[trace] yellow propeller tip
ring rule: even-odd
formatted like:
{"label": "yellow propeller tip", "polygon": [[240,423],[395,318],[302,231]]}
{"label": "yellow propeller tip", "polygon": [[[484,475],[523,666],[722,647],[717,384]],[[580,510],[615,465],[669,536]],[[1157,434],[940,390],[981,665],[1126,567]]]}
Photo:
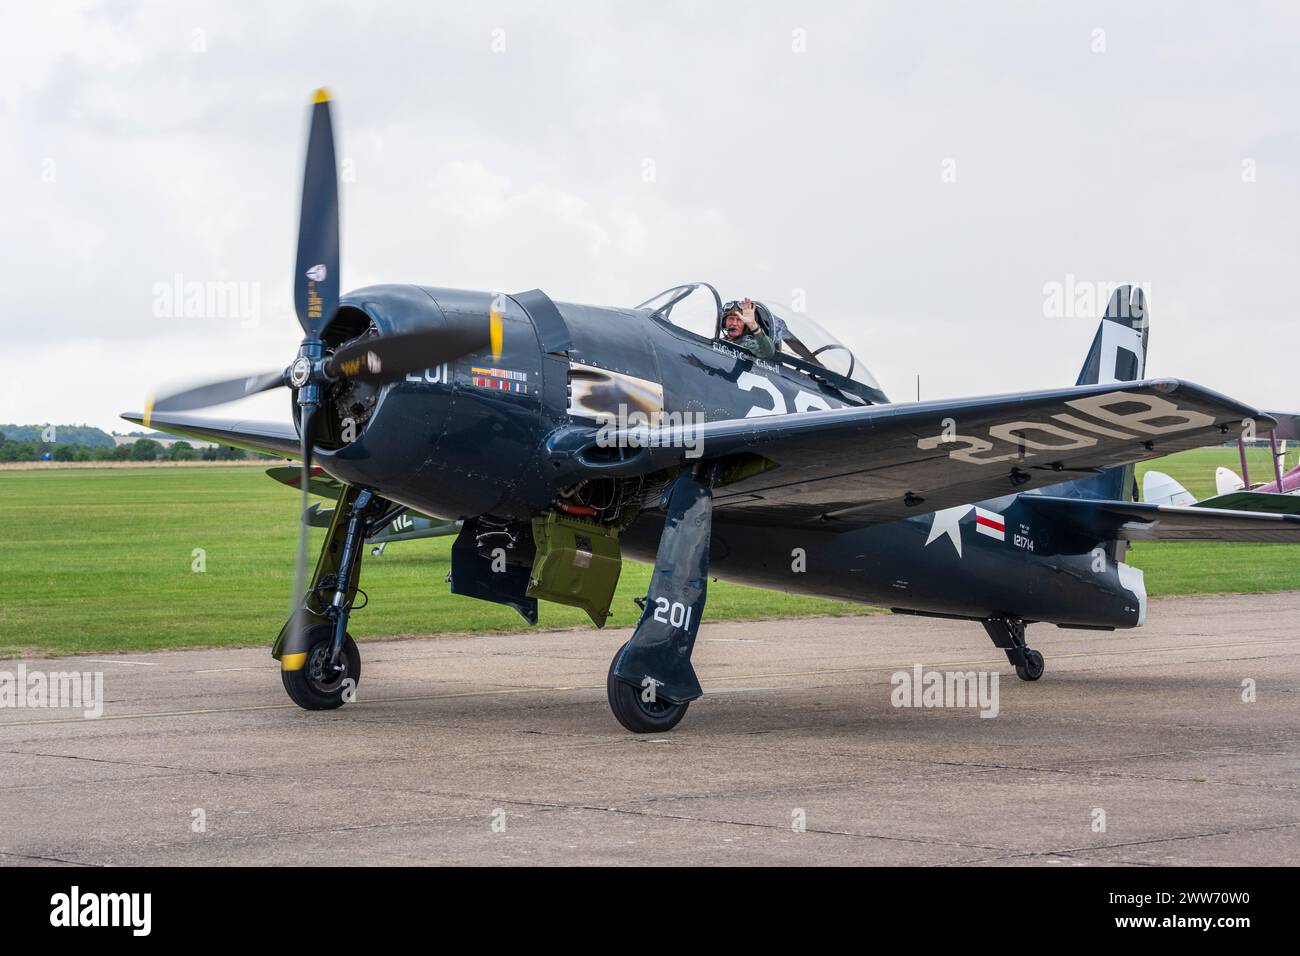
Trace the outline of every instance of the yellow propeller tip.
{"label": "yellow propeller tip", "polygon": [[330,102],[331,96],[327,88],[321,87],[315,91],[313,99],[313,104],[317,104]]}
{"label": "yellow propeller tip", "polygon": [[494,359],[500,358],[503,348],[503,323],[501,313],[493,309],[490,313],[490,338],[492,354]]}
{"label": "yellow propeller tip", "polygon": [[155,397],[154,393],[150,393],[147,397],[144,412],[142,418],[142,423],[146,428],[151,427],[150,422],[153,409],[155,402]]}

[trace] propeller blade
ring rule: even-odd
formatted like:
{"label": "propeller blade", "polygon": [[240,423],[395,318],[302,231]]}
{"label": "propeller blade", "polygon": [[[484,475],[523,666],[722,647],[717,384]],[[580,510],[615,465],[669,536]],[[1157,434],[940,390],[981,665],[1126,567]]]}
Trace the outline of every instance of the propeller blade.
{"label": "propeller blade", "polygon": [[365,338],[344,346],[325,361],[324,372],[329,379],[348,378],[366,382],[383,383],[400,379],[409,373],[435,367],[486,348],[492,338],[489,322],[467,322],[440,328],[397,334],[390,336]]}
{"label": "propeller blade", "polygon": [[337,173],[328,92],[323,88],[316,91],[312,106],[309,138],[304,171],[294,283],[294,299],[297,316],[308,338],[317,338],[336,310],[338,305],[340,263]]}
{"label": "propeller blade", "polygon": [[302,646],[297,639],[301,635],[297,634],[306,624],[307,615],[302,611],[305,603],[306,563],[308,554],[310,530],[306,515],[309,505],[309,492],[314,442],[314,431],[317,410],[315,406],[307,405],[302,407],[300,422],[302,468],[299,480],[301,489],[299,514],[299,534],[295,565],[294,587],[290,611],[290,635],[294,640],[291,646],[297,647]]}
{"label": "propeller blade", "polygon": [[284,370],[251,375],[202,385],[158,398],[152,396],[146,404],[143,423],[148,427],[150,416],[156,412],[167,412],[182,411],[224,404],[286,384]]}

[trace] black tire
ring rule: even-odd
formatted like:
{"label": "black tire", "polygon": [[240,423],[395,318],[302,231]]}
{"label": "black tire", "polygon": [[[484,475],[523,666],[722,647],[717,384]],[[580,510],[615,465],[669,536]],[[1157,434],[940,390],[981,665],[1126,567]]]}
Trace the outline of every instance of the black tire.
{"label": "black tire", "polygon": [[324,671],[329,654],[333,634],[331,625],[321,624],[312,628],[308,638],[307,660],[304,667],[295,671],[281,671],[283,685],[293,702],[307,710],[334,710],[345,703],[345,697],[350,687],[354,695],[361,676],[361,660],[358,648],[350,634],[345,635],[342,658],[346,670],[328,679]]}
{"label": "black tire", "polygon": [[626,729],[635,733],[660,733],[672,730],[685,715],[690,703],[674,704],[660,699],[652,703],[642,701],[642,691],[615,676],[614,665],[622,651],[621,647],[612,660],[607,678],[607,695],[611,710],[618,721]]}
{"label": "black tire", "polygon": [[1025,681],[1035,681],[1041,678],[1045,670],[1045,662],[1041,653],[1035,650],[1026,648],[1024,652],[1025,664],[1016,666],[1016,672],[1019,678]]}

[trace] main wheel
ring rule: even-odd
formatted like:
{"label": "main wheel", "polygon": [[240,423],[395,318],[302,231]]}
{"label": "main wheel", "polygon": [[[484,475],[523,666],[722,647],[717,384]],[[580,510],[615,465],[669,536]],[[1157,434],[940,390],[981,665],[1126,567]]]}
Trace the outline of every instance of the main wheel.
{"label": "main wheel", "polygon": [[340,660],[344,670],[336,671],[330,667],[329,660],[333,634],[332,624],[318,624],[308,634],[308,648],[305,666],[297,671],[281,671],[283,685],[293,702],[306,710],[325,710],[337,708],[354,695],[361,676],[361,661],[358,648],[350,634],[346,634]]}
{"label": "main wheel", "polygon": [[1042,654],[1035,650],[1026,648],[1024,652],[1025,664],[1016,666],[1016,671],[1019,678],[1026,681],[1036,681],[1044,674],[1045,664]]}
{"label": "main wheel", "polygon": [[675,704],[664,700],[646,701],[642,699],[642,690],[629,684],[615,676],[614,666],[622,652],[621,648],[612,660],[607,678],[607,695],[611,710],[618,721],[625,729],[635,733],[659,733],[671,730],[680,722],[689,707],[689,703]]}

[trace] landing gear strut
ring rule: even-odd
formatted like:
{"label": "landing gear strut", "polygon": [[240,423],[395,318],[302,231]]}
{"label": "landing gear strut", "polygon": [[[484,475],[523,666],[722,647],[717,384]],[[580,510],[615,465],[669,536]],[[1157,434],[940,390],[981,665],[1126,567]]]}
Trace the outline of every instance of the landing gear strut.
{"label": "landing gear strut", "polygon": [[1020,618],[990,618],[981,623],[996,646],[1004,650],[1010,662],[1015,667],[1018,678],[1027,681],[1035,681],[1041,678],[1045,669],[1045,662],[1041,653],[1028,647],[1025,640],[1025,623]]}
{"label": "landing gear strut", "polygon": [[655,566],[638,625],[631,639],[616,653],[607,678],[608,701],[615,718],[627,729],[638,734],[669,731],[682,719],[690,702],[703,694],[690,660],[706,599],[712,504],[712,487],[716,479],[716,465],[682,467],[667,496],[665,524],[657,550]]}
{"label": "landing gear strut", "polygon": [[361,669],[360,654],[346,627],[357,596],[364,540],[390,519],[389,504],[369,490],[348,486],[340,494],[311,584],[300,607],[286,623],[272,652],[281,662],[282,681],[290,697],[302,708],[314,710],[337,708],[353,698]]}

